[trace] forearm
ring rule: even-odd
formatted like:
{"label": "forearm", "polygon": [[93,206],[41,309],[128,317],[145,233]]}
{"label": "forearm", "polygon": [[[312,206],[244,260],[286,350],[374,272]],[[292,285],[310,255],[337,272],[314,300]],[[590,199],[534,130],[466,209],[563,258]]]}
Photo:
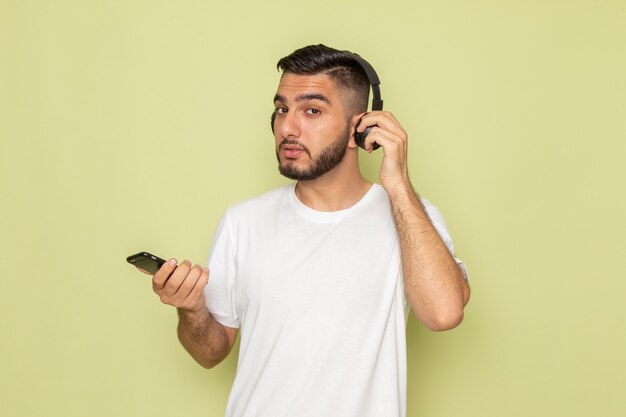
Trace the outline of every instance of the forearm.
{"label": "forearm", "polygon": [[463,320],[463,309],[469,297],[469,288],[461,270],[430,220],[419,199],[407,180],[401,184],[387,191],[389,195],[400,241],[405,290],[415,316],[431,330],[446,330],[456,326]]}
{"label": "forearm", "polygon": [[223,326],[215,320],[206,308],[196,312],[190,312],[182,309],[178,309],[179,321],[177,331],[180,342],[191,356],[202,366],[206,368],[212,368],[223,360],[228,354],[232,347],[232,343],[229,339]]}

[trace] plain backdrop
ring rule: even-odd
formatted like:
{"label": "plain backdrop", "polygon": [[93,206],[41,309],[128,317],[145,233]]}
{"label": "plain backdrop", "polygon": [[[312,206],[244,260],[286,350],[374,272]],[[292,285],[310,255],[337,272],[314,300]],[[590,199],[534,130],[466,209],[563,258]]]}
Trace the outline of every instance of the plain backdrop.
{"label": "plain backdrop", "polygon": [[[228,206],[286,183],[277,171],[269,119],[279,75],[275,61],[302,46],[319,43],[360,53],[379,71],[386,108],[396,115],[410,135],[410,174],[415,188],[443,211],[460,257],[467,263],[473,292],[463,325],[448,333],[431,333],[412,318],[408,326],[408,415],[435,417],[616,417],[625,415],[626,349],[624,180],[626,176],[626,4],[622,1],[315,1],[86,1],[0,0],[0,415],[7,417],[140,416],[222,416],[236,365],[236,354],[213,370],[202,370],[181,348],[175,336],[176,312],[153,295],[149,279],[125,263],[125,256],[143,250],[206,264],[214,228]],[[377,180],[381,152],[361,157],[367,178]]]}

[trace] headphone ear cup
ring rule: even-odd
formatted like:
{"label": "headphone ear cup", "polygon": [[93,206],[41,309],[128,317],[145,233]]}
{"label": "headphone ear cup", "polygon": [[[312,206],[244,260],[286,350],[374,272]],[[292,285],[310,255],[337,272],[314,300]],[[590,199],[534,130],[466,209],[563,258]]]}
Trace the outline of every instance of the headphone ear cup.
{"label": "headphone ear cup", "polygon": [[365,139],[368,133],[369,128],[368,128],[363,132],[355,132],[354,137],[356,144],[361,148],[365,149],[364,146]]}
{"label": "headphone ear cup", "polygon": [[[356,123],[354,138],[357,145],[358,146],[364,149],[365,149],[365,140],[367,136],[370,132],[374,126],[370,126],[366,128],[363,132],[357,132],[357,130],[360,124],[363,117],[363,115],[357,124]],[[380,146],[378,143],[374,142],[373,145],[373,150],[377,150]]]}
{"label": "headphone ear cup", "polygon": [[271,115],[271,128],[273,134],[274,132],[274,125],[276,117],[276,111],[273,111]]}

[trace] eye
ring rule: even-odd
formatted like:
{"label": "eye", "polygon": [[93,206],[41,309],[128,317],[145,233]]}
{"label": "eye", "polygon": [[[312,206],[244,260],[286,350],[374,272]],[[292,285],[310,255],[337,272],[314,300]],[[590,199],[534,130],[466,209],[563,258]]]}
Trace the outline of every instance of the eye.
{"label": "eye", "polygon": [[307,111],[307,113],[313,115],[317,115],[321,114],[321,111],[319,109],[313,108],[309,108]]}
{"label": "eye", "polygon": [[276,114],[280,114],[281,115],[287,113],[287,111],[288,109],[284,107],[276,107],[275,110]]}

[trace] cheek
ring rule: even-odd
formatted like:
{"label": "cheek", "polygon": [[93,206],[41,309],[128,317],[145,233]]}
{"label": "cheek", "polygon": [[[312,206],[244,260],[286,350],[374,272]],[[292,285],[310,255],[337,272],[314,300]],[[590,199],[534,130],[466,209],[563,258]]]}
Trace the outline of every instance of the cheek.
{"label": "cheek", "polygon": [[316,123],[310,123],[309,128],[307,129],[313,139],[318,138],[322,140],[335,139],[345,131],[346,125],[345,121],[331,120],[327,120]]}

